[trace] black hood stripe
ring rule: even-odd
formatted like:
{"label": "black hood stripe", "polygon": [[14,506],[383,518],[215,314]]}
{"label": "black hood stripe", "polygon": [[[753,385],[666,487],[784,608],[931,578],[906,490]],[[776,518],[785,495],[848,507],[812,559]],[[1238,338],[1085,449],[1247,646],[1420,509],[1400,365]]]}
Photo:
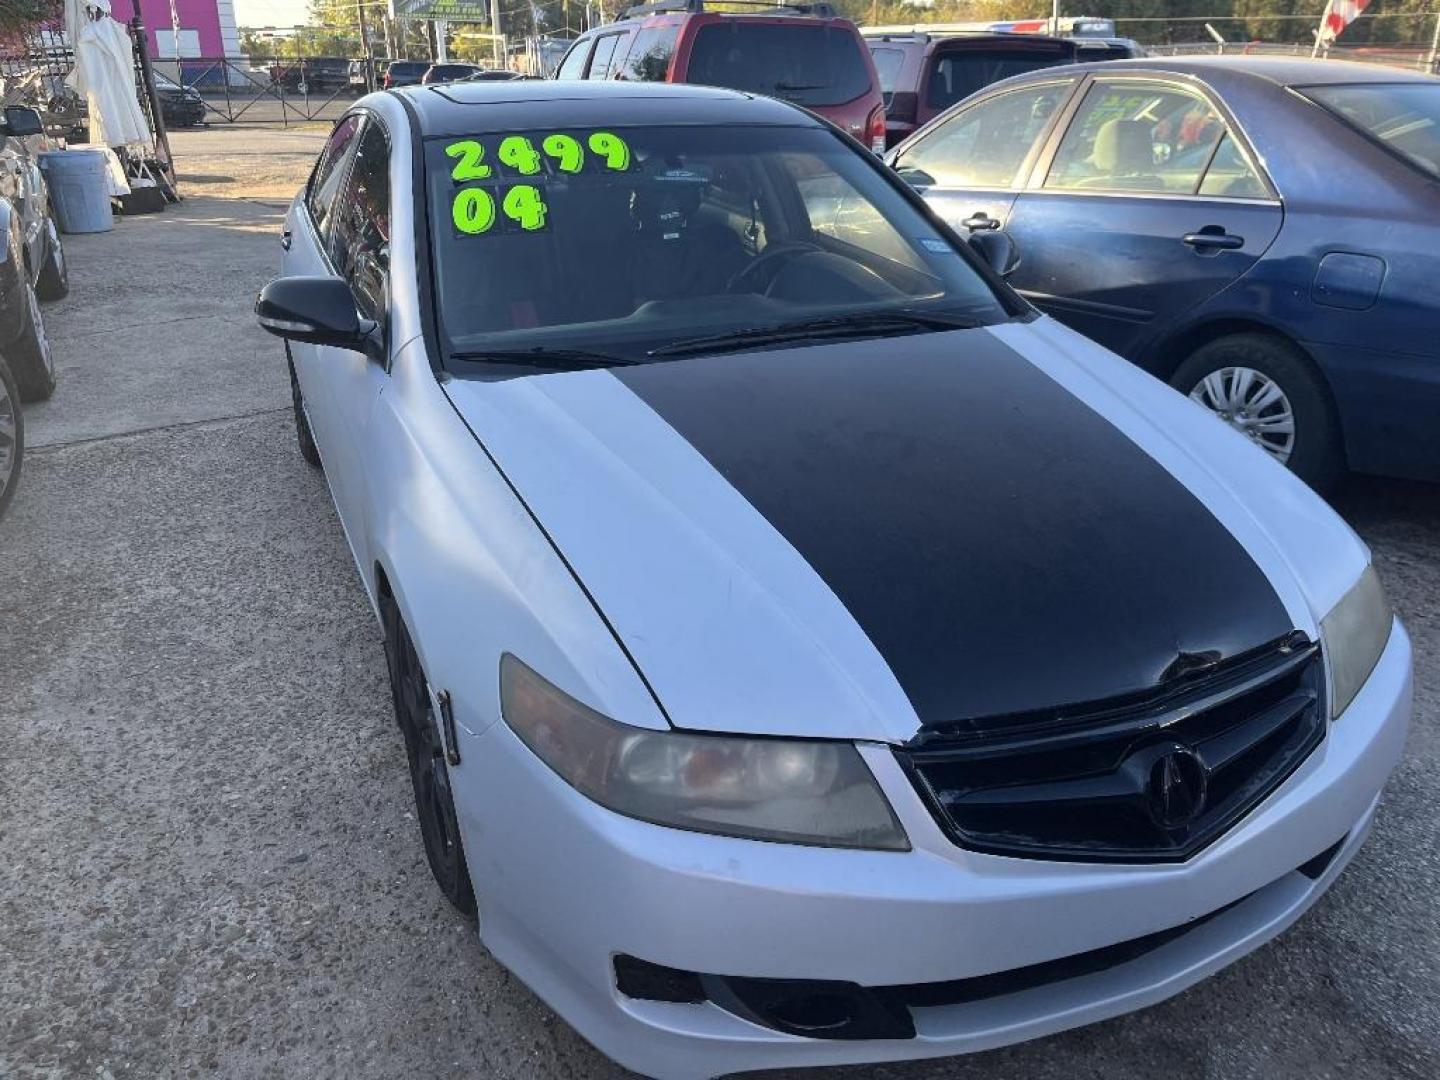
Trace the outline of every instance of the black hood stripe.
{"label": "black hood stripe", "polygon": [[1228,658],[1286,635],[1293,626],[1277,594],[1249,554],[1193,494],[1099,414],[987,331],[978,330],[680,360],[616,370],[612,373],[694,447],[815,569],[880,652],[926,726],[1097,700],[1154,687],[1183,654]]}

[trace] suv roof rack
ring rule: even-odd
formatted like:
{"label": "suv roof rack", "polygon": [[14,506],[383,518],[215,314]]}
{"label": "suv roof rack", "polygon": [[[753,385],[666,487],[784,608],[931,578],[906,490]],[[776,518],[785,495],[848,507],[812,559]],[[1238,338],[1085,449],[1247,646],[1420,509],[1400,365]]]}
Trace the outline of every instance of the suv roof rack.
{"label": "suv roof rack", "polygon": [[[790,2],[777,3],[772,0],[722,0],[728,5],[737,5],[762,9],[763,13],[815,16],[822,18],[839,17],[833,5],[827,2]],[[704,0],[653,0],[653,2],[638,4],[622,11],[618,18],[624,19],[659,13],[672,12],[703,13],[706,9]]]}

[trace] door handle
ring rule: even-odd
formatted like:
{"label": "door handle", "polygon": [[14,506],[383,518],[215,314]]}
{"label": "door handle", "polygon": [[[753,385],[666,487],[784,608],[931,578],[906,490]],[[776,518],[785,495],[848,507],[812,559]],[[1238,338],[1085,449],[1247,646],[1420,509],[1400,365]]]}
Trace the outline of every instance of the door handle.
{"label": "door handle", "polygon": [[1221,250],[1232,250],[1242,248],[1245,242],[1244,238],[1221,231],[1213,232],[1202,230],[1199,232],[1186,234],[1181,238],[1183,243],[1200,250],[1208,249]]}
{"label": "door handle", "polygon": [[1002,223],[997,219],[991,217],[982,210],[961,221],[961,225],[972,231],[998,229]]}
{"label": "door handle", "polygon": [[282,249],[286,251],[290,250],[292,243],[292,231],[286,228],[281,235],[280,242]]}

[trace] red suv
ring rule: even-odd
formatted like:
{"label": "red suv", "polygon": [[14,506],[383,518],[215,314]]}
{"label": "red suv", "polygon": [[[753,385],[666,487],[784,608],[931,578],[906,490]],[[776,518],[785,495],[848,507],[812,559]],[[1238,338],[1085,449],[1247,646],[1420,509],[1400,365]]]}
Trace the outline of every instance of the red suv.
{"label": "red suv", "polygon": [[794,3],[778,6],[757,1],[755,13],[706,12],[703,0],[662,0],[627,9],[617,22],[586,31],[566,53],[555,75],[557,79],[613,79],[702,84],[753,92],[791,101],[829,120],[880,154],[885,148],[885,113],[878,79],[870,54],[853,22],[838,17],[827,3]]}

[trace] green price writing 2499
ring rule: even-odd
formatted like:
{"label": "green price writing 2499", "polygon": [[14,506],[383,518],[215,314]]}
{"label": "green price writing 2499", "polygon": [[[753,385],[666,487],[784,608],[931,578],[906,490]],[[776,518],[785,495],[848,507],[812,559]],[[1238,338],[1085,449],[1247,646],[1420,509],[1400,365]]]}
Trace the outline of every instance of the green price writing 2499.
{"label": "green price writing 2499", "polygon": [[[493,161],[504,171],[543,181],[543,173],[578,175],[587,169],[626,172],[631,166],[631,151],[625,140],[613,132],[595,131],[580,136],[557,132],[534,138],[523,135],[505,135],[488,146],[475,139],[458,140],[445,146],[445,154],[452,161],[451,176],[455,184],[496,179],[496,168],[487,161],[487,149],[493,149]],[[519,183],[504,189],[503,194],[478,187],[463,187],[456,191],[452,204],[452,219],[457,232],[470,236],[486,234],[495,226],[499,212],[526,232],[545,229],[549,210],[541,189],[532,183]]]}

